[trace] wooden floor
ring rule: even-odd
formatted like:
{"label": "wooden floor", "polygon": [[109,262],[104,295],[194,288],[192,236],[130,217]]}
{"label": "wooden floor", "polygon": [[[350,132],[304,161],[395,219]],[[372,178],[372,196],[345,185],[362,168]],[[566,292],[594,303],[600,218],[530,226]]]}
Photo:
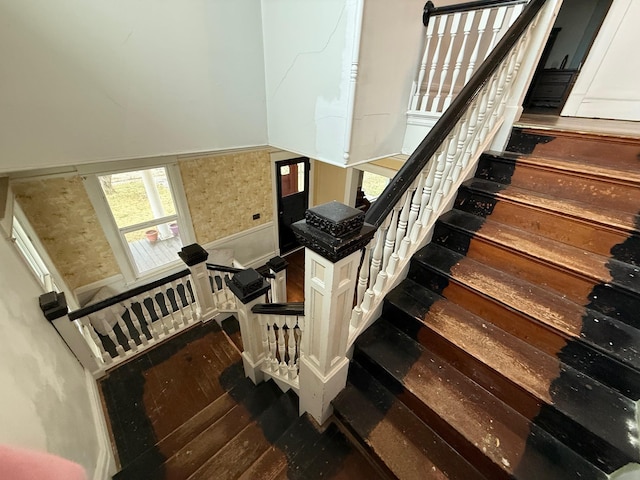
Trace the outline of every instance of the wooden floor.
{"label": "wooden floor", "polygon": [[[120,470],[113,480],[181,480],[242,478],[246,480],[277,478],[303,479],[324,478],[375,479],[384,477],[334,424],[321,433],[306,416],[298,417],[298,398],[292,393],[284,393],[271,381],[256,386],[244,377],[240,350],[215,321],[192,328],[110,372],[100,383],[100,389]],[[291,302],[301,298],[303,290],[304,249],[288,256],[288,294]]]}

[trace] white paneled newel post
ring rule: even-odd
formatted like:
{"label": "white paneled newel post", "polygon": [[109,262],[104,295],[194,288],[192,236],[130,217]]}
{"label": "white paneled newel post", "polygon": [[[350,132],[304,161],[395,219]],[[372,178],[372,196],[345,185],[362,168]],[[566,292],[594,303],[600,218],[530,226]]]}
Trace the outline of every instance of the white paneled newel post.
{"label": "white paneled newel post", "polygon": [[[186,246],[182,248],[178,255],[188,267],[191,273],[192,287],[197,313],[198,320],[205,322],[211,319],[218,313],[216,308],[206,264],[208,253],[203,247],[196,243]],[[184,295],[188,295],[187,291]]]}
{"label": "white paneled newel post", "polygon": [[306,210],[305,220],[295,223],[292,228],[298,239],[305,247],[305,318],[306,326],[300,357],[300,413],[308,412],[322,425],[332,413],[331,402],[346,385],[349,360],[346,355],[351,311],[353,306],[355,285],[364,246],[369,243],[374,234],[374,227],[364,223],[364,212],[335,201]]}
{"label": "white paneled newel post", "polygon": [[281,257],[277,256],[270,259],[266,264],[269,268],[270,272],[274,277],[271,282],[272,287],[271,292],[273,303],[286,303],[287,301],[286,281],[287,277],[286,270],[289,263]]}
{"label": "white paneled newel post", "polygon": [[266,295],[270,288],[269,284],[255,269],[247,269],[236,274],[226,282],[229,288],[237,298],[237,312],[243,346],[242,356],[245,375],[257,384],[264,380],[264,374],[262,369],[266,356],[266,351],[261,326],[252,312],[252,308],[258,304],[266,302]]}

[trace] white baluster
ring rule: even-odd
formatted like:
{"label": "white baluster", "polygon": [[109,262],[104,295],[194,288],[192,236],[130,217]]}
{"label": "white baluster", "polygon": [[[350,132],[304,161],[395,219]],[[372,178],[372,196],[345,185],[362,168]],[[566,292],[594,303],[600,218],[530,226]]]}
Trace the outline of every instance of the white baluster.
{"label": "white baluster", "polygon": [[432,113],[444,111],[444,107],[441,111],[439,107],[442,91],[444,85],[447,77],[453,49],[462,14],[460,13],[455,13],[452,19],[450,31],[450,39],[449,44],[440,73],[440,77],[437,94],[434,99],[431,110]]}
{"label": "white baluster", "polygon": [[427,62],[435,23],[433,21],[428,24],[427,28],[426,37],[426,44],[424,52],[420,66],[418,78],[415,91],[410,105],[410,110],[417,110],[419,106],[420,98],[422,94],[422,88],[426,71]]}
{"label": "white baluster", "polygon": [[445,32],[448,16],[443,14],[442,16],[436,17],[438,22],[438,27],[437,34],[438,38],[435,50],[433,56],[426,89],[421,104],[420,111],[428,111],[428,105],[429,97],[437,67],[438,66],[439,56],[442,40]]}
{"label": "white baluster", "polygon": [[476,42],[470,58],[465,78],[465,84],[468,82],[475,71],[475,67],[479,56],[479,52],[482,41],[483,36],[486,29],[491,11],[490,9],[486,9],[482,12],[478,26],[477,33]]}
{"label": "white baluster", "polygon": [[268,318],[268,323],[269,329],[268,333],[269,347],[269,369],[274,372],[278,370],[277,349],[277,340],[274,325],[274,320],[271,315]]}
{"label": "white baluster", "polygon": [[263,314],[256,315],[257,316],[260,327],[261,336],[262,350],[265,354],[266,360],[266,364],[269,365],[271,358],[271,352],[269,348],[269,332],[268,319],[267,315]]}
{"label": "white baluster", "polygon": [[107,312],[105,308],[101,310],[92,314],[97,317],[102,326],[103,331],[107,332],[107,335],[110,339],[114,345],[118,356],[124,356],[125,352],[123,347],[120,343],[114,331],[112,326],[107,322],[106,316]]}
{"label": "white baluster", "polygon": [[432,195],[434,181],[435,179],[436,167],[434,159],[439,155],[438,151],[430,160],[426,167],[428,170],[423,189],[418,219],[415,224],[411,233],[411,240],[413,244],[417,241],[419,234],[422,229],[430,220],[432,212],[430,204]]}
{"label": "white baluster", "polygon": [[395,240],[395,236],[397,228],[398,209],[395,206],[391,214],[389,226],[385,233],[384,245],[381,265],[381,269],[377,276],[375,284],[373,288],[375,295],[379,295],[382,291],[388,277],[387,268],[389,264],[389,260],[393,251]]}
{"label": "white baluster", "polygon": [[137,296],[131,297],[135,302],[139,303],[145,323],[154,340],[159,340],[160,336],[156,328],[153,324],[152,320],[142,300]]}
{"label": "white baluster", "polygon": [[469,124],[472,112],[472,108],[468,108],[465,113],[458,135],[457,150],[458,153],[455,162],[453,171],[451,175],[452,183],[456,183],[460,177],[463,167],[464,156],[465,156],[464,146],[468,137],[468,132]]}
{"label": "white baluster", "polygon": [[158,295],[163,295],[159,287],[148,293],[150,293],[152,309],[155,314],[157,318],[157,322],[161,325],[162,331],[164,335],[170,335],[170,328],[166,325],[163,313],[161,308],[156,308],[160,306],[157,299]]}
{"label": "white baluster", "polygon": [[447,139],[447,151],[445,165],[445,169],[443,173],[443,181],[441,189],[443,198],[449,193],[452,183],[452,178],[456,156],[458,152],[457,148],[458,146],[458,138],[461,129],[464,124],[460,119],[452,131],[452,133]]}
{"label": "white baluster", "polygon": [[510,10],[508,20],[506,21],[507,29],[512,26],[522,12],[524,8],[525,4],[521,3],[513,6]]}
{"label": "white baluster", "polygon": [[475,11],[467,12],[467,17],[463,29],[463,40],[460,48],[458,54],[452,75],[449,93],[445,99],[443,106],[443,111],[447,109],[451,102],[453,97],[453,94],[466,51],[466,47],[468,39],[475,16]]}
{"label": "white baluster", "polygon": [[376,233],[376,241],[371,260],[370,279],[370,287],[372,290],[377,280],[378,275],[381,269],[384,244],[385,237],[386,235],[387,223],[386,220],[384,225],[380,227]]}
{"label": "white baluster", "polygon": [[288,371],[287,366],[285,359],[286,353],[286,347],[284,326],[285,324],[285,316],[281,315],[275,315],[275,321],[278,328],[278,338],[277,338],[279,358],[279,374],[284,377],[286,376]]}
{"label": "white baluster", "polygon": [[223,279],[218,271],[208,270],[209,277],[212,288],[212,292],[214,299],[214,303],[216,308],[220,308],[221,301],[222,301],[220,297],[221,287],[219,287],[215,277],[219,276],[223,281]]}
{"label": "white baluster", "polygon": [[507,6],[503,6],[497,8],[497,9],[492,28],[492,38],[489,44],[489,46],[484,56],[483,60],[486,59],[489,54],[493,49],[497,43],[498,35],[501,29],[505,19],[508,7]]}
{"label": "white baluster", "polygon": [[84,316],[79,319],[84,328],[86,332],[88,332],[91,339],[100,352],[100,355],[103,362],[108,365],[112,363],[113,359],[106,349],[102,341],[95,330],[90,320],[87,316]]}
{"label": "white baluster", "polygon": [[179,294],[178,289],[178,282],[174,280],[170,283],[178,313],[180,317],[182,325],[186,327],[188,325],[189,321],[185,310],[186,302],[183,301]]}
{"label": "white baluster", "polygon": [[174,331],[178,331],[180,328],[180,322],[178,318],[174,314],[173,308],[168,295],[169,284],[165,284],[159,288],[161,294],[163,299],[163,303],[168,312],[168,317],[171,323],[171,329]]}
{"label": "white baluster", "polygon": [[359,326],[363,315],[362,304],[367,286],[370,268],[369,263],[369,258],[371,246],[371,243],[364,248],[362,264],[360,268],[356,293],[356,305],[352,311],[352,314],[350,322],[351,327],[356,328]]}
{"label": "white baluster", "polygon": [[130,350],[133,352],[137,352],[137,345],[133,339],[127,326],[120,313],[121,313],[122,304],[117,304],[109,307],[110,312],[116,319],[117,323],[125,337]]}
{"label": "white baluster", "polygon": [[287,316],[285,319],[285,324],[287,328],[287,342],[288,352],[287,375],[290,380],[294,380],[297,375],[296,360],[296,340],[295,329],[297,325],[297,317],[293,316]]}

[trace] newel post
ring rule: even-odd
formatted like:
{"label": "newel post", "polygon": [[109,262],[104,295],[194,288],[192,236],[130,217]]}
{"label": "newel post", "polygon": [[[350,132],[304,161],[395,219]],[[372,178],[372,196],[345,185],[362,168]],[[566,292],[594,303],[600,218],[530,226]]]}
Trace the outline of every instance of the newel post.
{"label": "newel post", "polygon": [[189,268],[191,276],[191,286],[195,300],[198,319],[204,322],[209,320],[215,316],[217,312],[209,276],[206,265],[206,261],[208,257],[208,252],[198,244],[195,243],[182,248],[178,255]]}
{"label": "newel post", "polygon": [[237,310],[243,347],[242,357],[245,374],[256,384],[260,383],[265,378],[261,368],[266,355],[261,328],[252,311],[252,307],[257,304],[266,302],[266,295],[271,286],[255,269],[247,269],[235,274],[232,278],[226,280],[228,287],[238,299]]}
{"label": "newel post", "polygon": [[364,223],[364,212],[335,201],[306,210],[305,220],[293,224],[293,229],[298,239],[305,247],[305,321],[306,325],[300,359],[300,412],[308,412],[322,425],[332,413],[331,402],[346,385],[349,361],[346,355],[350,320],[359,265],[362,257],[361,249],[373,238],[375,230],[373,226]]}
{"label": "newel post", "polygon": [[269,268],[271,274],[275,276],[271,283],[272,287],[271,294],[273,303],[287,303],[286,278],[287,278],[286,271],[288,264],[288,262],[281,257],[277,256],[270,259],[266,264]]}
{"label": "newel post", "polygon": [[54,327],[83,367],[87,369],[95,378],[99,378],[105,375],[102,363],[94,353],[83,335],[76,322],[70,320],[68,316],[68,309],[65,294],[53,291],[44,294],[39,297],[39,305],[45,317]]}

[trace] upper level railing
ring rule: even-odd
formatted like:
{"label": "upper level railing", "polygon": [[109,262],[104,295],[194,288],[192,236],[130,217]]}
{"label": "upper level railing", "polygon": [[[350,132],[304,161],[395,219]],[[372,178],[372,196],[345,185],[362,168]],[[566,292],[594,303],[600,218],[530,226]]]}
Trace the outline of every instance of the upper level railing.
{"label": "upper level railing", "polygon": [[501,37],[519,16],[528,0],[482,0],[441,7],[437,7],[430,1],[424,6],[423,21],[426,27],[423,54],[409,104],[409,111],[437,115],[445,111],[462,88],[470,79],[478,66],[486,59]]}

